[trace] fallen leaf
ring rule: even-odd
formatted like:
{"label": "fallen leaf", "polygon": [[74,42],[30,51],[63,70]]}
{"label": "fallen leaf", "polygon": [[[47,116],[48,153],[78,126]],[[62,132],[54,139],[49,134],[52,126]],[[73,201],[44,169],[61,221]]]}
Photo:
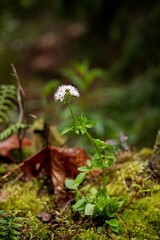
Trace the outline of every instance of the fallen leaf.
{"label": "fallen leaf", "polygon": [[33,156],[24,161],[21,165],[21,167],[22,171],[30,177],[34,177],[38,175],[43,168],[49,176],[50,174],[54,188],[55,197],[58,204],[63,201],[66,197],[66,193],[64,187],[64,182],[67,176],[68,177],[76,177],[79,172],[77,169],[78,167],[86,165],[86,162],[88,158],[89,158],[84,149],[76,147],[74,148],[63,148],[53,146],[49,147],[44,147],[43,149]]}
{"label": "fallen leaf", "polygon": [[[0,158],[2,157],[12,162],[14,161],[14,159],[11,152],[15,149],[19,149],[19,143],[18,136],[16,135],[12,135],[12,136],[3,141],[0,142]],[[27,138],[24,138],[22,141],[22,147],[31,145],[31,141]]]}

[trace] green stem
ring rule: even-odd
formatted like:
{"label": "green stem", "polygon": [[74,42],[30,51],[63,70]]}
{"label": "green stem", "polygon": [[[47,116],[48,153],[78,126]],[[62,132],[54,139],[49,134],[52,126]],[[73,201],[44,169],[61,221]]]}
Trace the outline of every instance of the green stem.
{"label": "green stem", "polygon": [[102,171],[103,181],[103,190],[105,195],[107,195],[106,184],[107,183],[106,178],[106,169],[104,167]]}
{"label": "green stem", "polygon": [[[100,159],[101,159],[101,162],[103,162],[103,157],[102,159],[101,153],[100,153],[98,148],[91,135],[87,132],[85,133],[88,138],[92,144],[92,146],[93,144],[96,149]],[[103,183],[103,190],[105,195],[107,195],[106,186],[106,172],[105,168],[102,169]],[[106,153],[105,156],[106,158]]]}
{"label": "green stem", "polygon": [[[88,131],[86,131],[85,134],[91,143],[95,148],[97,152],[99,157],[101,160],[102,163],[103,161],[103,160],[100,152],[95,142],[92,137]],[[106,174],[105,169],[104,167],[102,171],[103,173],[103,189],[105,194],[107,193],[106,190]],[[72,118],[75,122],[76,123],[79,125],[79,124],[78,120],[72,110],[69,101],[67,104],[69,108]]]}
{"label": "green stem", "polygon": [[[86,135],[90,141],[92,145],[94,145],[101,160],[102,160],[101,155],[97,146],[90,134],[87,132],[85,132]],[[72,118],[77,124],[78,122],[78,126],[79,124],[78,120],[72,110],[69,101],[67,104],[69,108]]]}
{"label": "green stem", "polygon": [[[106,186],[107,182],[106,173],[106,168],[103,167],[103,171],[102,169],[103,173],[102,171],[103,179],[103,189],[106,196],[107,196],[107,191]],[[105,149],[104,151],[104,161],[105,161],[107,157],[107,153]],[[105,163],[104,162],[104,164],[105,164]]]}
{"label": "green stem", "polygon": [[71,114],[73,120],[77,123],[78,123],[78,121],[75,115],[72,110],[69,102],[67,104]]}
{"label": "green stem", "polygon": [[92,146],[93,144],[96,149],[100,159],[102,160],[102,158],[98,148],[91,135],[89,134],[91,133],[85,132],[86,135],[92,144]]}

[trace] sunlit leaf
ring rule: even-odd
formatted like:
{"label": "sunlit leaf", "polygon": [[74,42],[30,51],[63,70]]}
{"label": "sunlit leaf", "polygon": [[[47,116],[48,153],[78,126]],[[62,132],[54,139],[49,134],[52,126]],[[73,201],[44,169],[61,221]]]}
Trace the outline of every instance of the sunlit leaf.
{"label": "sunlit leaf", "polygon": [[94,213],[95,205],[93,204],[88,203],[87,205],[86,203],[85,211],[85,215],[92,216]]}
{"label": "sunlit leaf", "polygon": [[72,189],[76,189],[76,185],[74,180],[70,179],[66,179],[65,182],[65,186],[69,189],[74,190]]}
{"label": "sunlit leaf", "polygon": [[74,180],[76,185],[78,186],[82,183],[85,178],[85,174],[87,173],[82,173],[78,174],[75,180]]}

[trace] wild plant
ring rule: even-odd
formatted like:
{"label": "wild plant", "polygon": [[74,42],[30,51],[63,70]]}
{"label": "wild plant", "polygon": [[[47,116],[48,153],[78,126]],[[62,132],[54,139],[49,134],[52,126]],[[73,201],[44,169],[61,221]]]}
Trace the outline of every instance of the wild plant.
{"label": "wild plant", "polygon": [[[23,137],[24,137],[24,133],[22,133],[22,129],[26,128],[29,126],[26,124],[24,124],[24,99],[25,93],[23,88],[21,84],[17,73],[15,68],[13,64],[10,66],[12,67],[13,75],[16,79],[17,83],[17,87],[13,85],[0,85],[0,135],[0,140],[3,140],[16,133],[18,133],[18,137],[20,148],[20,152],[22,151],[21,149],[21,145]],[[14,122],[10,121],[9,117],[9,112],[12,110],[17,110],[18,108],[18,119]],[[19,154],[22,155],[22,154],[23,153]]]}
{"label": "wild plant", "polygon": [[[89,130],[95,126],[95,122],[87,118],[82,112],[80,116],[76,116],[73,111],[71,105],[71,98],[80,96],[79,92],[74,86],[70,85],[61,85],[55,94],[55,101],[60,101],[67,106],[70,112],[72,119],[71,125],[63,130],[62,134],[66,134],[70,131],[72,131],[78,135],[85,135],[88,139],[91,144],[91,154],[90,159],[87,160],[87,165],[79,168],[78,169],[80,172],[75,179],[66,179],[65,183],[66,187],[75,193],[75,197],[76,201],[73,206],[73,210],[80,212],[85,215],[95,217],[100,216],[104,221],[104,225],[109,225],[113,231],[118,232],[119,227],[117,219],[115,217],[116,213],[122,204],[114,198],[109,196],[107,189],[107,183],[106,168],[110,167],[114,164],[115,160],[115,150],[114,146],[107,144],[103,140],[93,138],[89,131]],[[87,173],[94,169],[100,169],[102,173],[102,185],[100,188],[96,187],[91,187],[88,191],[84,193],[80,185],[84,180]]]}
{"label": "wild plant", "polygon": [[27,125],[22,123],[22,122],[19,118],[15,123],[11,122],[10,121],[8,115],[11,110],[15,110],[18,108],[17,105],[17,98],[18,100],[17,92],[17,88],[13,85],[0,85],[0,127],[5,126],[5,130],[4,128],[0,133],[0,140],[3,140],[10,136],[19,130],[27,127]]}
{"label": "wild plant", "polygon": [[15,240],[19,239],[17,238],[20,234],[18,230],[22,227],[22,224],[19,223],[23,220],[21,219],[23,218],[15,216],[18,214],[16,212],[12,214],[6,213],[5,211],[1,210],[0,213],[0,239],[7,240]]}

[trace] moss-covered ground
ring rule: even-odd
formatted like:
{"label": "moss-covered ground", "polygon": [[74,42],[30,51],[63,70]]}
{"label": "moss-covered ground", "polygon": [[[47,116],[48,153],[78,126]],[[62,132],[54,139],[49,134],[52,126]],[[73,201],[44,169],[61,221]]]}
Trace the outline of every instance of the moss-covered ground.
{"label": "moss-covered ground", "polygon": [[[22,226],[19,230],[20,234],[16,239],[27,240],[31,239],[42,240],[49,240],[53,239],[57,240],[61,239],[86,240],[103,240],[107,239],[122,240],[128,239],[135,240],[153,240],[160,239],[160,187],[159,182],[148,167],[148,161],[151,155],[151,151],[148,149],[143,149],[141,152],[135,152],[121,153],[117,159],[117,163],[113,168],[108,171],[108,190],[109,194],[123,201],[122,207],[117,214],[117,218],[119,222],[120,229],[118,233],[114,233],[108,228],[102,228],[97,219],[92,219],[89,217],[83,217],[72,211],[70,202],[66,203],[63,207],[57,208],[54,201],[54,194],[49,192],[49,188],[52,188],[51,182],[42,175],[29,181],[24,181],[21,177],[21,175],[7,179],[5,183],[1,183],[0,196],[0,210],[3,210],[8,213],[12,213],[17,212],[17,215],[22,218],[21,222]],[[93,181],[88,180],[88,184],[96,184],[101,181],[101,176],[96,176]],[[6,165],[1,167],[1,173],[6,170]]]}

